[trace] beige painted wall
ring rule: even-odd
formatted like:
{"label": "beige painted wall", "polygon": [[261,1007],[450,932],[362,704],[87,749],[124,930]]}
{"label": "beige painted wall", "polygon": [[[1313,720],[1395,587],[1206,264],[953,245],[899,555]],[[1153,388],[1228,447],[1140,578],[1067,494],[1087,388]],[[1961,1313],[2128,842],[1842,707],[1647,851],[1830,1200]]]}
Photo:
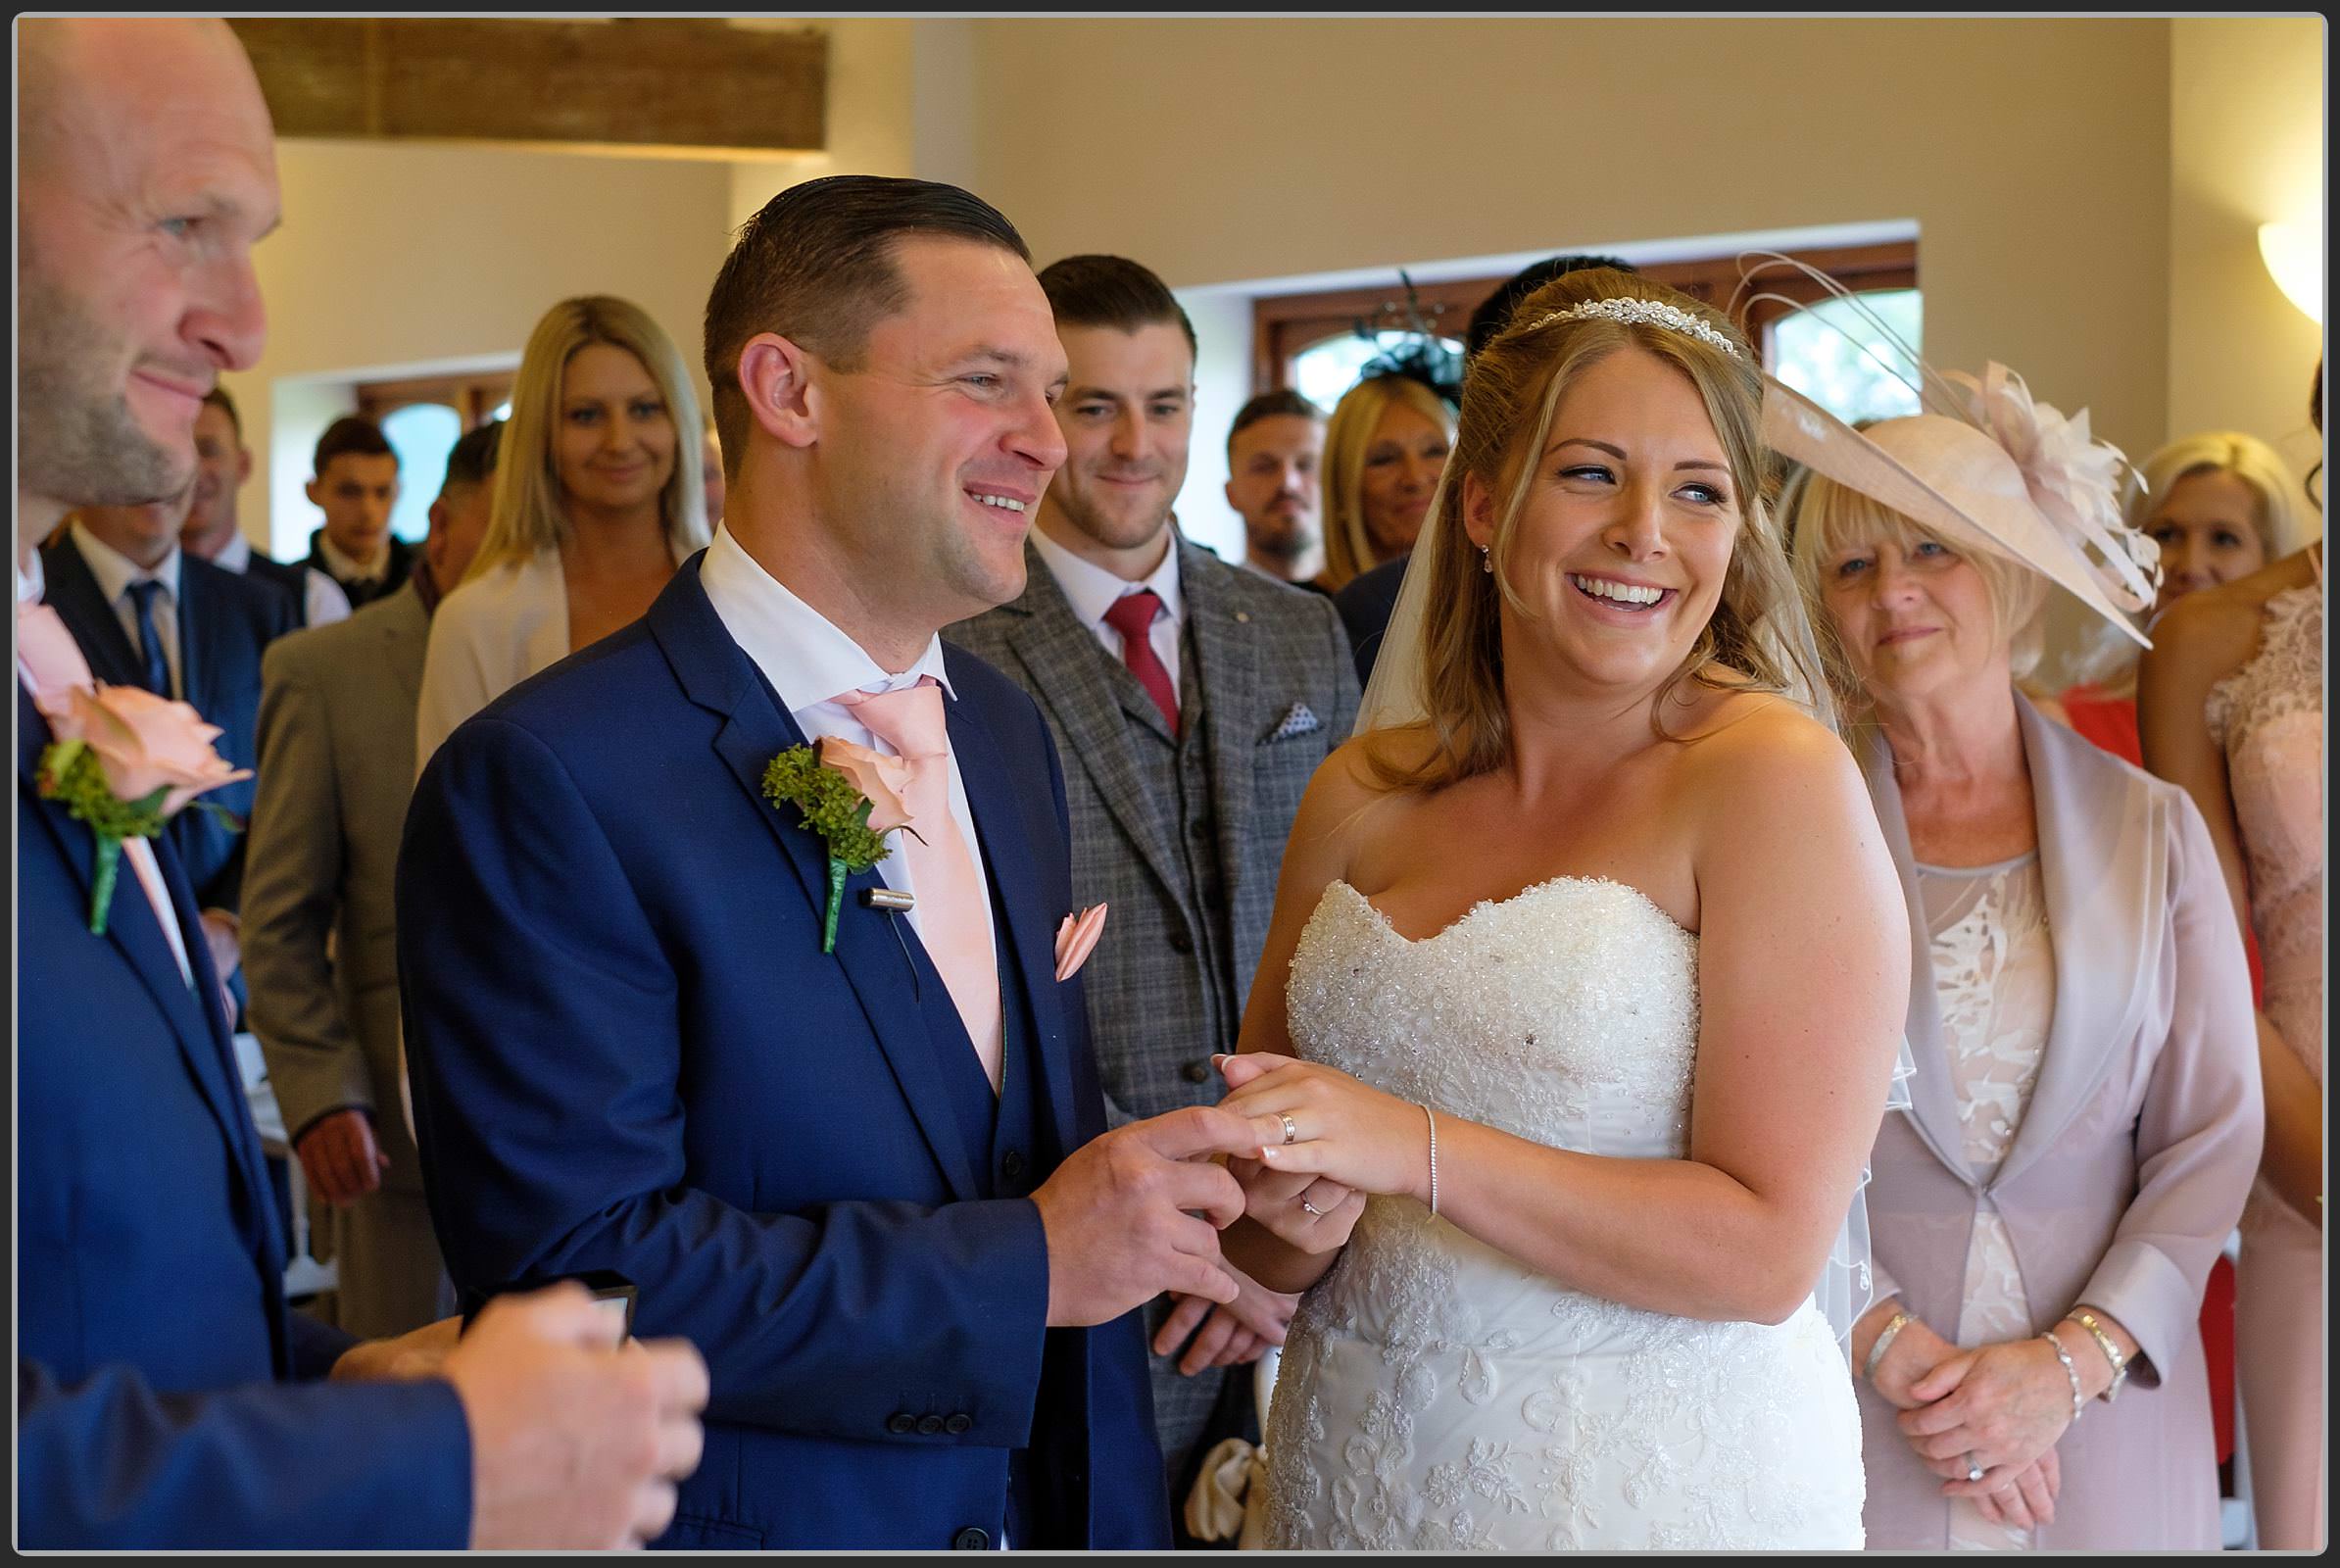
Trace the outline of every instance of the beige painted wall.
{"label": "beige painted wall", "polygon": [[976,102],[989,106],[973,147],[981,189],[1020,225],[1042,258],[1099,248],[1136,256],[1180,287],[1363,266],[1840,222],[1915,218],[1921,225],[1929,351],[1955,366],[1996,355],[2023,370],[2040,396],[2065,407],[2087,403],[2117,441],[2151,440],[2164,424],[2168,373],[2159,324],[2168,311],[2169,24],[2157,20],[1445,20],[991,21],[975,26]]}
{"label": "beige painted wall", "polygon": [[2169,430],[2172,436],[2208,428],[2238,428],[2275,443],[2301,475],[2316,462],[2319,445],[2305,415],[2308,391],[2322,342],[2321,328],[2279,292],[2262,260],[2256,233],[2261,222],[2279,220],[2323,221],[2325,22],[2312,19],[2179,20],[2172,23],[2170,104],[2172,138],[2169,254]]}
{"label": "beige painted wall", "polygon": [[356,374],[495,354],[516,355],[543,310],[567,295],[605,291],[631,298],[652,313],[696,367],[706,290],[724,252],[729,177],[726,165],[468,147],[285,140],[277,149],[286,221],[255,254],[271,325],[265,355],[256,369],[223,378],[246,415],[247,438],[260,458],[239,504],[246,533],[280,553],[305,548],[317,514],[284,479],[322,428],[308,388],[285,404],[304,411],[302,428],[273,429],[271,384],[291,377],[344,383]]}

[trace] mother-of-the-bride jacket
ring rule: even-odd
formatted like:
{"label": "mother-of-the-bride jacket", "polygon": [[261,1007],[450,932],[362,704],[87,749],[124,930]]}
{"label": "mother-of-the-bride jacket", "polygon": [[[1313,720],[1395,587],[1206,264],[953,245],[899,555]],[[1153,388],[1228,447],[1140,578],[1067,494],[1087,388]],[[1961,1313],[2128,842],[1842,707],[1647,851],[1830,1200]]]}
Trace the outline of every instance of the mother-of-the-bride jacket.
{"label": "mother-of-the-bride jacket", "polygon": [[[1956,1337],[1973,1223],[1987,1204],[2005,1218],[2036,1333],[2083,1301],[2113,1314],[2140,1346],[2116,1405],[2096,1399],[2057,1443],[2063,1490],[2039,1544],[2061,1549],[2218,1548],[2218,1477],[2205,1363],[2197,1325],[2207,1275],[2239,1215],[2261,1155],[2263,1112],[2246,957],[2220,867],[2197,808],[2181,789],[2144,773],[2043,716],[2018,695],[2019,721],[2031,783],[2056,986],[2050,1031],[2026,1112],[1999,1168],[1983,1178],[1968,1168],[1938,1010],[1927,925],[1888,746],[1876,736],[1863,757],[1871,794],[1909,901],[1914,948],[1908,1032],[1917,1066],[1909,1108],[1887,1114],[1875,1149],[1867,1196],[1880,1298],[1898,1293],[1903,1306],[1946,1338]],[[1895,1424],[1896,1409],[1862,1383],[1870,1548],[1945,1549],[1949,1504]]]}

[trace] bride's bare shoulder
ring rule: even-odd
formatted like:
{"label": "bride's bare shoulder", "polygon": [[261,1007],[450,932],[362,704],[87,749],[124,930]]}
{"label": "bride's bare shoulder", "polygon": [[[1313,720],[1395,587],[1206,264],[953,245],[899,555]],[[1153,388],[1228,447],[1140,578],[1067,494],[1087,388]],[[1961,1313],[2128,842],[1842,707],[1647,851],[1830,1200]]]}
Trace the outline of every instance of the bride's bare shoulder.
{"label": "bride's bare shoulder", "polygon": [[1437,745],[1427,726],[1417,726],[1370,731],[1346,741],[1326,758],[1313,776],[1295,816],[1294,835],[1352,841],[1366,817],[1379,818],[1402,799],[1412,794],[1405,780],[1433,757]]}
{"label": "bride's bare shoulder", "polygon": [[1692,794],[1743,821],[1769,804],[1799,812],[1822,802],[1866,800],[1866,787],[1852,755],[1838,736],[1798,705],[1781,696],[1761,692],[1732,692],[1718,699],[1681,738],[1690,742],[1682,751],[1682,777]]}

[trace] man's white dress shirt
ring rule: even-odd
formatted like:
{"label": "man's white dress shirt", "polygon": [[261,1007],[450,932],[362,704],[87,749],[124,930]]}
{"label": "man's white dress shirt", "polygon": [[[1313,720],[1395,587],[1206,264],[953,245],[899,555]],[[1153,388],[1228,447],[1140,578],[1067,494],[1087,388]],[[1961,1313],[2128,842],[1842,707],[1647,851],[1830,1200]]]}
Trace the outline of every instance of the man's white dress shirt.
{"label": "man's white dress shirt", "polygon": [[1035,526],[1028,536],[1060,587],[1074,613],[1114,661],[1127,664],[1122,635],[1103,619],[1118,599],[1145,590],[1153,591],[1162,603],[1149,627],[1149,644],[1178,692],[1185,694],[1180,655],[1184,609],[1176,542],[1173,537],[1160,564],[1145,579],[1131,582],[1074,553]]}
{"label": "man's white dress shirt", "polygon": [[[333,579],[313,567],[304,567],[305,611],[304,624],[311,627],[327,624],[348,618],[352,612],[347,596]],[[212,561],[213,564],[240,575],[246,574],[253,554],[249,540],[238,530],[230,535],[229,541]]]}
{"label": "man's white dress shirt", "polygon": [[[764,570],[723,527],[717,526],[700,567],[702,585],[724,627],[764,675],[808,742],[829,736],[862,746],[886,756],[899,755],[833,697],[848,690],[874,693],[906,689],[930,674],[941,684],[947,704],[953,699],[938,634],[908,670],[890,674],[846,633]],[[988,871],[974,826],[956,754],[951,755],[949,774],[951,807],[982,891],[987,937],[996,950]],[[915,894],[901,833],[888,836],[888,855],[875,868],[887,887]],[[914,907],[907,916],[922,938],[921,910]],[[805,832],[791,817],[788,831]]]}
{"label": "man's white dress shirt", "polygon": [[387,534],[371,562],[361,563],[337,549],[328,535],[320,531],[317,537],[318,551],[334,578],[344,581],[377,582],[387,577],[390,562],[390,544]]}

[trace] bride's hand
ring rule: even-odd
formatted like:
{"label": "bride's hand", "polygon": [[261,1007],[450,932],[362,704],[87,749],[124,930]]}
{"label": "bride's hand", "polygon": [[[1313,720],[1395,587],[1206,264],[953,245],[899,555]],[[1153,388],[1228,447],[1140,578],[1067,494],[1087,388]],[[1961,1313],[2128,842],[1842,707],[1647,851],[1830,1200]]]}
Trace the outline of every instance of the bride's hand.
{"label": "bride's hand", "polygon": [[1337,1069],[1269,1053],[1221,1057],[1219,1067],[1232,1089],[1221,1105],[1243,1115],[1272,1121],[1282,1117],[1289,1142],[1265,1146],[1260,1160],[1276,1172],[1326,1177],[1360,1194],[1410,1196],[1428,1201],[1430,1125],[1422,1107],[1371,1087]]}
{"label": "bride's hand", "polygon": [[1257,1160],[1230,1157],[1227,1167],[1244,1191],[1246,1216],[1292,1247],[1314,1256],[1344,1247],[1363,1209],[1366,1196],[1335,1182],[1305,1173],[1291,1173],[1270,1169]]}

